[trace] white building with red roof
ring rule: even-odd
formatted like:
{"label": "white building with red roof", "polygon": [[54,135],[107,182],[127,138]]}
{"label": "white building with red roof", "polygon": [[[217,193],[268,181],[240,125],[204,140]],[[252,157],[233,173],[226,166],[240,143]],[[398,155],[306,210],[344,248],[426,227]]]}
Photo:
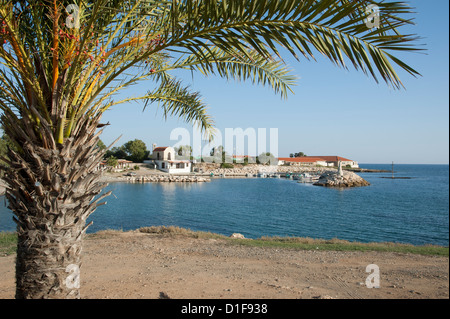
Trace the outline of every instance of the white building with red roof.
{"label": "white building with red roof", "polygon": [[279,158],[279,165],[284,165],[288,164],[292,165],[311,166],[319,166],[334,167],[338,167],[340,161],[343,168],[344,167],[359,168],[358,162],[345,158],[338,156],[307,156],[303,157],[283,158]]}

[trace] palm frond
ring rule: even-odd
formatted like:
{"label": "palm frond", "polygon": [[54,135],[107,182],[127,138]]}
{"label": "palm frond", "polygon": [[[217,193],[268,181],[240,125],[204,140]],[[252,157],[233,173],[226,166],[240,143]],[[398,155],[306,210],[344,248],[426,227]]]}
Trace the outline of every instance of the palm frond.
{"label": "palm frond", "polygon": [[[307,0],[273,1],[231,0],[226,1],[216,0],[201,1],[187,0],[177,2],[177,11],[180,16],[184,17],[167,40],[167,46],[179,48],[187,48],[194,53],[205,51],[210,44],[225,50],[237,50],[244,56],[250,47],[265,58],[269,58],[274,54],[279,54],[279,46],[283,47],[296,57],[300,54],[309,59],[315,59],[315,52],[320,53],[339,66],[346,67],[345,57],[354,67],[372,75],[377,80],[375,69],[386,82],[397,88],[402,86],[400,78],[393,72],[391,62],[413,75],[419,75],[417,71],[394,60],[389,61],[388,51],[404,50],[415,51],[414,42],[418,39],[413,35],[400,35],[397,30],[403,26],[412,23],[411,19],[401,19],[399,15],[412,13],[412,9],[404,3],[394,2],[363,1]],[[365,10],[371,3],[379,6],[381,14],[380,29],[369,30],[366,24],[367,15]]]}
{"label": "palm frond", "polygon": [[288,94],[293,92],[292,88],[296,83],[296,78],[283,62],[275,57],[267,59],[263,57],[256,51],[248,51],[244,56],[239,52],[230,52],[230,50],[224,51],[216,47],[212,47],[207,50],[203,49],[201,54],[193,54],[181,57],[170,66],[176,69],[180,68],[199,72],[206,76],[216,75],[228,79],[233,79],[239,81],[250,81],[254,84],[268,85],[271,86],[275,93],[280,94],[283,98],[287,98]]}
{"label": "palm frond", "polygon": [[[414,76],[420,75],[417,71],[396,56],[397,52],[418,52],[416,44],[418,39],[414,34],[401,34],[401,27],[412,24],[413,9],[403,2],[364,0],[292,0],[286,1],[264,0],[151,0],[44,1],[30,0],[25,2],[0,0],[0,22],[5,30],[0,36],[0,64],[11,73],[0,75],[0,85],[4,91],[0,97],[1,109],[11,108],[30,118],[37,126],[44,119],[59,144],[71,135],[74,124],[86,114],[95,116],[97,112],[103,112],[111,103],[100,105],[116,93],[140,81],[150,80],[163,87],[171,82],[170,70],[185,68],[208,75],[218,75],[227,79],[246,80],[269,86],[278,94],[285,98],[295,83],[295,78],[283,62],[280,52],[281,47],[298,59],[314,60],[319,53],[338,66],[345,68],[352,66],[377,80],[381,78],[396,89],[403,86],[396,70],[401,69]],[[70,28],[64,23],[68,15],[65,9],[71,3],[79,6],[80,29]],[[380,28],[370,29],[366,26],[368,5],[377,5],[380,11]],[[12,95],[21,95],[16,100]],[[169,54],[177,58],[172,60]]]}
{"label": "palm frond", "polygon": [[181,82],[175,79],[173,79],[166,82],[163,82],[160,87],[149,93],[144,97],[146,101],[145,108],[150,104],[157,103],[159,107],[161,107],[166,118],[169,116],[181,118],[185,121],[197,124],[205,133],[209,134],[209,138],[211,138],[213,133],[212,129],[214,123],[211,117],[207,113],[207,107],[202,100],[200,94],[197,92],[191,92],[188,87],[184,87]]}

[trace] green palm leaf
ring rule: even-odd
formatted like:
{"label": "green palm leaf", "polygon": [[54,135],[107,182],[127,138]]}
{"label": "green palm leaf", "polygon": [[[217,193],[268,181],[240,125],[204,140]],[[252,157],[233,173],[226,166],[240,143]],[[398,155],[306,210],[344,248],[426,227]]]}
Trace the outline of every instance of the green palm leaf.
{"label": "green palm leaf", "polygon": [[163,109],[165,119],[169,116],[181,118],[187,122],[197,123],[202,130],[211,135],[207,136],[211,139],[212,135],[213,122],[207,113],[207,109],[198,92],[191,92],[188,87],[183,87],[181,82],[174,79],[163,82],[160,87],[159,87],[144,97],[146,99],[145,108],[152,103],[157,103]]}

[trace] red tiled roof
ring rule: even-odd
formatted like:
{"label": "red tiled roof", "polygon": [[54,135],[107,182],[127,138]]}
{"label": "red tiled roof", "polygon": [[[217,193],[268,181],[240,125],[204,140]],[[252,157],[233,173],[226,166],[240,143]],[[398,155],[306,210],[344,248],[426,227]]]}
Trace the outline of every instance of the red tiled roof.
{"label": "red tiled roof", "polygon": [[279,158],[279,160],[288,162],[305,163],[311,163],[319,161],[325,161],[321,158],[315,157],[299,157],[295,158]]}
{"label": "red tiled roof", "polygon": [[345,161],[353,161],[349,159],[348,159],[338,156],[316,156],[328,162],[332,162]]}
{"label": "red tiled roof", "polygon": [[156,148],[152,151],[157,152],[163,152],[167,149],[169,148],[167,147],[160,147]]}
{"label": "red tiled roof", "polygon": [[287,158],[279,158],[279,160],[288,162],[305,163],[311,163],[319,161],[332,162],[345,161],[349,161],[351,162],[352,160],[337,156],[305,156],[307,157]]}

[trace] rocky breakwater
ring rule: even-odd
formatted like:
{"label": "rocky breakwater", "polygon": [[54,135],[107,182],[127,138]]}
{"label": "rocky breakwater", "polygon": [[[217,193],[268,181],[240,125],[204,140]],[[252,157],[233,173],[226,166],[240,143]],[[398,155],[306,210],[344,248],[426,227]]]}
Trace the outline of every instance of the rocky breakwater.
{"label": "rocky breakwater", "polygon": [[139,176],[127,177],[125,181],[132,183],[198,183],[209,182],[210,179],[198,176],[185,176],[163,175],[149,175],[147,176]]}
{"label": "rocky breakwater", "polygon": [[340,175],[338,171],[330,171],[332,172],[327,172],[321,175],[318,181],[313,184],[317,186],[330,187],[336,187],[340,188],[355,187],[369,186],[371,184],[353,172],[344,171]]}
{"label": "rocky breakwater", "polygon": [[234,168],[220,168],[220,164],[213,164],[199,163],[194,165],[200,172],[200,174],[211,176],[211,174],[216,177],[222,176],[229,177],[249,177],[256,176],[260,173],[272,174],[275,173],[302,173],[306,172],[317,173],[324,173],[330,170],[330,168],[318,167],[292,166],[272,166],[253,164],[246,165],[238,164],[233,164]]}

